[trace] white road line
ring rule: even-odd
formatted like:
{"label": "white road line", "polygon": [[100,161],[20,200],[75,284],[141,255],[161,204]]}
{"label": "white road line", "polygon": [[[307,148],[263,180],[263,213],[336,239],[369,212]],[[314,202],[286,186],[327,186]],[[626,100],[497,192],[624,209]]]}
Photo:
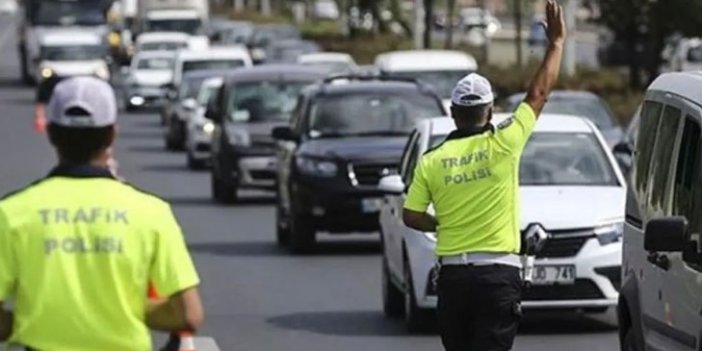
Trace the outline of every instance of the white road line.
{"label": "white road line", "polygon": [[194,340],[195,345],[195,349],[198,351],[221,351],[213,337],[195,337]]}

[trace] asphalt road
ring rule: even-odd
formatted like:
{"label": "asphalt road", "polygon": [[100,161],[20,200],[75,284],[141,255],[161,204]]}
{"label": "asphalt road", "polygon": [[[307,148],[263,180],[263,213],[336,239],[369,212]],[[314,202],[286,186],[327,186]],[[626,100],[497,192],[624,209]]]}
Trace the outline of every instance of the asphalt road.
{"label": "asphalt road", "polygon": [[[184,154],[164,152],[160,127],[154,114],[122,115],[117,153],[122,175],[137,186],[160,195],[172,203],[185,233],[203,282],[201,287],[207,313],[206,324],[202,334],[214,337],[221,350],[231,351],[314,350],[354,351],[363,350],[440,350],[439,337],[434,334],[408,336],[401,323],[383,318],[380,300],[380,256],[377,236],[358,236],[346,238],[325,237],[317,253],[307,256],[294,256],[277,248],[274,242],[274,214],[271,194],[249,193],[242,204],[226,207],[211,204],[208,172],[191,172],[186,169]],[[9,18],[0,18],[0,189],[0,193],[6,193],[45,175],[54,163],[54,156],[44,137],[31,129],[33,90],[19,83],[14,38]],[[617,342],[611,314],[597,319],[571,314],[526,316],[514,350],[567,350],[608,351],[616,349]]]}

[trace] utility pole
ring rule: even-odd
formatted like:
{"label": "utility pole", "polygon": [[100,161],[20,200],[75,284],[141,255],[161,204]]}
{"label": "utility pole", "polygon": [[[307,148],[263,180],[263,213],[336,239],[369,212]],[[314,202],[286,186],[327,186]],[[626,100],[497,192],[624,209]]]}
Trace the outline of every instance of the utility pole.
{"label": "utility pole", "polygon": [[453,49],[454,20],[453,18],[454,16],[456,0],[447,0],[447,12],[445,24],[446,37],[445,40],[445,49]]}
{"label": "utility pole", "polygon": [[432,40],[433,18],[433,6],[434,0],[424,0],[424,49],[431,49]]}
{"label": "utility pole", "polygon": [[514,19],[516,31],[515,43],[516,53],[516,60],[518,67],[523,67],[523,53],[522,49],[523,45],[522,40],[522,0],[513,0],[514,8]]}
{"label": "utility pole", "polygon": [[479,0],[479,6],[481,9],[481,24],[478,28],[482,28],[483,39],[483,43],[482,48],[483,59],[485,63],[489,62],[489,41],[488,32],[487,13],[486,0]]}
{"label": "utility pole", "polygon": [[234,8],[236,12],[240,12],[244,11],[245,7],[245,1],[243,0],[234,0]]}
{"label": "utility pole", "polygon": [[424,23],[425,19],[424,0],[414,0],[415,13],[414,33],[414,43],[415,49],[422,49],[423,47]]}
{"label": "utility pole", "polygon": [[565,40],[562,71],[565,75],[572,76],[576,74],[576,44],[577,40],[576,25],[576,19],[575,15],[577,8],[576,0],[564,0],[564,13],[566,28],[568,35]]}
{"label": "utility pole", "polygon": [[260,6],[261,6],[260,10],[263,16],[270,16],[271,14],[271,5],[270,0],[260,0]]}

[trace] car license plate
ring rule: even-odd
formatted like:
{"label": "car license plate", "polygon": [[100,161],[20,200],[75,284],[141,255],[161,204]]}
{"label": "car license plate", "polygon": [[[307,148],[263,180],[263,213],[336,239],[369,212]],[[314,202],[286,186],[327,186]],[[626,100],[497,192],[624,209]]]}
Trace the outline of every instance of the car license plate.
{"label": "car license plate", "polygon": [[379,212],[382,204],[382,199],[372,198],[369,199],[362,199],[361,205],[363,214],[364,213],[372,213]]}
{"label": "car license plate", "polygon": [[575,284],[575,265],[535,265],[533,273],[533,285],[552,285],[556,284],[563,285]]}

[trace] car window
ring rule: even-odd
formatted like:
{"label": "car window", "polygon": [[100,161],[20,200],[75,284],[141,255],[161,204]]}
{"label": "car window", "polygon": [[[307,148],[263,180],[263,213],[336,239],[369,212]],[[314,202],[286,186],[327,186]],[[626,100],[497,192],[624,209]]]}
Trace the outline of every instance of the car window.
{"label": "car window", "polygon": [[542,113],[563,114],[575,115],[586,118],[594,123],[600,129],[612,128],[614,124],[614,118],[609,110],[600,99],[594,98],[575,98],[571,99],[565,98],[550,99],[544,107]]}
{"label": "car window", "polygon": [[653,152],[652,167],[651,202],[652,210],[664,210],[668,192],[668,187],[667,187],[670,171],[671,160],[674,158],[669,155],[675,146],[676,137],[681,116],[681,110],[675,107],[666,105],[661,118]]}
{"label": "car window", "polygon": [[408,179],[408,168],[412,154],[416,150],[414,150],[417,146],[417,142],[419,133],[415,130],[410,136],[405,146],[400,164],[400,174],[404,182]]}
{"label": "car window", "polygon": [[237,83],[234,88],[230,90],[230,94],[228,98],[228,106],[227,110],[232,121],[237,122],[288,121],[291,117],[294,110],[297,105],[297,99],[302,89],[312,82],[294,81],[278,82],[260,81],[256,82]]}
{"label": "car window", "polygon": [[140,47],[140,51],[175,51],[179,49],[187,47],[187,42],[151,42],[149,43],[143,43]]}
{"label": "car window", "polygon": [[[700,177],[701,169],[700,171],[702,153],[700,139],[702,137],[700,126],[693,117],[689,116],[685,120],[681,143],[678,154],[675,181],[673,208],[672,215],[678,215],[685,216],[689,222],[691,233],[702,233],[702,216],[698,215],[702,212],[702,180]],[[692,267],[698,270],[702,269],[702,261],[698,255],[694,262],[689,262],[691,260],[686,259]]]}
{"label": "car window", "polygon": [[419,147],[420,135],[418,135],[413,144],[409,155],[408,162],[405,174],[403,178],[404,184],[411,185],[414,175],[414,171],[421,155],[419,153]]}
{"label": "car window", "polygon": [[209,85],[205,87],[201,87],[201,88],[197,97],[197,101],[200,106],[206,106],[211,103],[219,89],[220,85],[217,84],[213,85]]}
{"label": "car window", "polygon": [[178,95],[180,100],[188,98],[194,98],[198,93],[202,84],[208,77],[204,77],[190,78],[186,78],[180,86],[179,94]]}
{"label": "car window", "polygon": [[408,135],[419,119],[444,115],[442,107],[435,98],[429,95],[411,94],[368,93],[360,93],[362,94],[321,96],[312,104],[310,123],[310,137],[387,134]]}
{"label": "car window", "polygon": [[688,48],[687,57],[687,61],[693,63],[698,63],[702,62],[702,46],[696,46],[689,49]]}
{"label": "car window", "polygon": [[436,71],[422,71],[400,72],[391,72],[387,74],[394,77],[411,78],[419,80],[431,86],[442,99],[447,99],[451,97],[451,93],[457,82],[471,72],[467,70],[438,70]]}
{"label": "car window", "polygon": [[41,50],[41,58],[48,61],[69,61],[92,60],[104,59],[107,55],[107,51],[105,47],[98,45],[75,45],[71,46],[44,46]]}
{"label": "car window", "polygon": [[645,101],[641,113],[641,123],[639,132],[637,138],[639,140],[646,140],[651,142],[636,143],[636,149],[634,167],[634,172],[635,188],[640,195],[644,194],[648,184],[649,178],[649,173],[652,156],[653,146],[653,141],[655,141],[663,105],[652,101]]}
{"label": "car window", "polygon": [[184,61],[182,71],[183,73],[187,72],[201,70],[222,70],[235,68],[244,66],[245,64],[243,60],[237,59],[224,59],[220,60],[200,60]]}

